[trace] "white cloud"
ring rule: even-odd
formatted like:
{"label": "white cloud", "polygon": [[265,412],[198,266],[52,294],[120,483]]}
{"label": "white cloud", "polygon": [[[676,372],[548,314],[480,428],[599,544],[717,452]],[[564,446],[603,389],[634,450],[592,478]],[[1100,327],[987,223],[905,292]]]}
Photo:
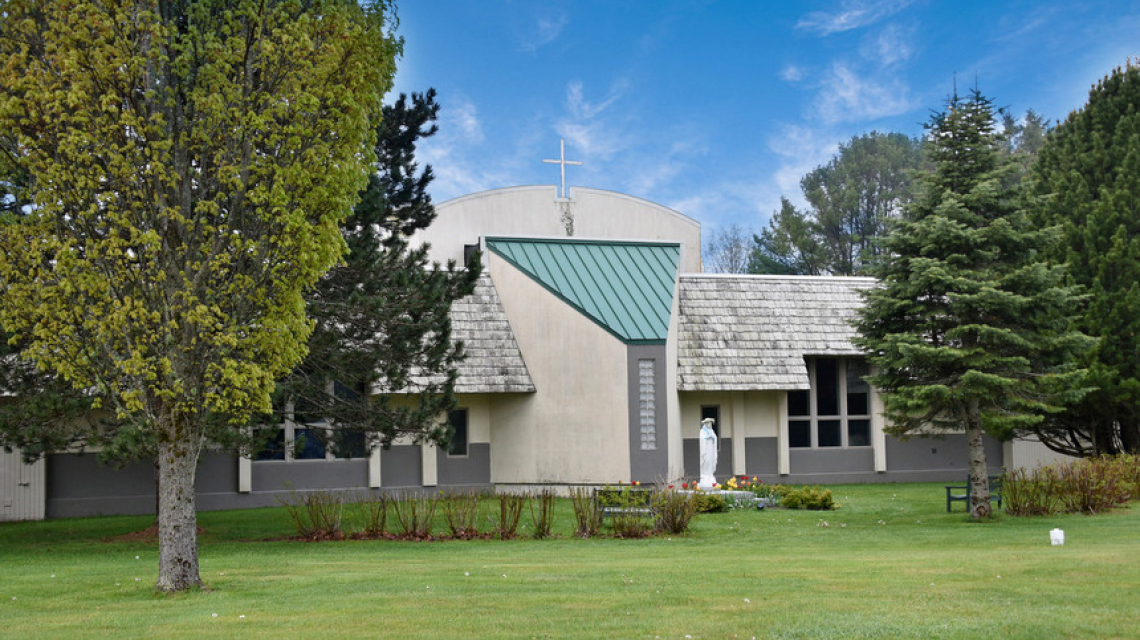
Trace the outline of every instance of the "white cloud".
{"label": "white cloud", "polygon": [[796,83],[800,81],[804,78],[805,74],[804,70],[800,66],[789,64],[780,70],[779,77],[783,80],[790,83]]}
{"label": "white cloud", "polygon": [[808,14],[797,23],[796,28],[816,32],[824,36],[868,26],[897,13],[909,5],[914,0],[843,0],[840,11],[836,12],[817,11]]}
{"label": "white cloud", "polygon": [[611,86],[607,95],[599,101],[593,102],[587,101],[584,95],[582,82],[578,81],[570,82],[567,87],[567,93],[566,104],[573,117],[580,119],[591,119],[597,116],[607,109],[620,98],[628,87],[628,83],[624,80],[619,80]]}
{"label": "white cloud", "polygon": [[565,13],[559,12],[551,15],[539,16],[534,25],[534,30],[524,37],[520,47],[524,52],[533,52],[557,39],[569,22],[569,18]]}
{"label": "white cloud", "polygon": [[913,109],[907,87],[897,80],[882,80],[870,77],[862,77],[844,63],[837,62],[825,77],[816,100],[815,107],[818,115],[825,123],[852,122],[877,119],[901,114]]}
{"label": "white cloud", "polygon": [[911,43],[912,31],[895,24],[885,27],[878,33],[864,40],[860,48],[861,55],[866,59],[882,67],[887,67],[909,60],[915,51]]}
{"label": "white cloud", "polygon": [[[780,193],[801,206],[804,202],[799,183],[804,175],[829,161],[838,150],[839,144],[836,135],[829,131],[814,129],[799,125],[786,125],[780,128],[779,133],[768,140],[768,147],[780,157],[780,166],[774,174],[773,179]],[[770,205],[769,212],[778,208],[778,195]]]}

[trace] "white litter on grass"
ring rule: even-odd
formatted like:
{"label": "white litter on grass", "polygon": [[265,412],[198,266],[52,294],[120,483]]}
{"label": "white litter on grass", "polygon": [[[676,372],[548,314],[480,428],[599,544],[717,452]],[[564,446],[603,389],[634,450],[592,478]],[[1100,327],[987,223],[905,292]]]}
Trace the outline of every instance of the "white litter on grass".
{"label": "white litter on grass", "polygon": [[137,582],[141,581],[140,580],[140,578],[136,577],[134,580]]}
{"label": "white litter on grass", "polygon": [[750,603],[750,599],[746,598],[744,598],[744,602],[746,603]]}
{"label": "white litter on grass", "polygon": [[218,616],[218,613],[214,612],[216,613],[212,613],[212,617],[215,618],[219,617]]}
{"label": "white litter on grass", "polygon": [[136,560],[139,560],[141,556],[137,555],[135,557]]}
{"label": "white litter on grass", "polygon": [[239,615],[239,619],[245,619],[246,616],[243,614],[241,615]]}
{"label": "white litter on grass", "polygon": [[56,574],[51,574],[51,576],[50,577],[54,579],[55,577],[56,579]]}

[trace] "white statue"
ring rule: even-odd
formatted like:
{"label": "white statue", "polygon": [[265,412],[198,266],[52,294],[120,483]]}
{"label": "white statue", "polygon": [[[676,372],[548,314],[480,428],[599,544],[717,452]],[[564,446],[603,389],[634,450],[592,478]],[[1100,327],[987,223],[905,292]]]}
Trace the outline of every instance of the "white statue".
{"label": "white statue", "polygon": [[715,473],[717,462],[717,437],[711,426],[716,422],[713,418],[706,418],[702,420],[699,440],[700,448],[700,474],[699,487],[703,489],[712,489],[714,484],[716,484]]}

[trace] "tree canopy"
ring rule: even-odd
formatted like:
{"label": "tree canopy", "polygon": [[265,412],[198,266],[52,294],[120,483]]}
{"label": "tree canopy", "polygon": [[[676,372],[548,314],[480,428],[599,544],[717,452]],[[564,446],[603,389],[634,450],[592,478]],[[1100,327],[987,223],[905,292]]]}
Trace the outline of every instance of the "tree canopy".
{"label": "tree canopy", "polygon": [[0,85],[0,132],[28,177],[31,211],[4,228],[0,252],[0,322],[22,346],[21,355],[106,404],[106,408],[154,436],[159,474],[159,589],[173,591],[199,584],[194,481],[197,458],[206,442],[232,443],[241,439],[251,415],[269,412],[275,380],[301,361],[312,324],[306,317],[303,295],[346,250],[337,223],[351,212],[374,158],[371,147],[399,47],[384,4],[338,0],[304,3],[280,0],[178,1],[8,0],[0,13]]}
{"label": "tree canopy", "polygon": [[[299,423],[322,421],[333,428],[309,430],[349,455],[362,455],[377,446],[387,447],[399,435],[446,445],[450,433],[438,417],[454,407],[456,364],[463,355],[463,345],[452,340],[449,311],[454,301],[472,292],[481,270],[478,260],[463,270],[428,263],[426,244],[412,249],[407,241],[410,234],[429,225],[436,215],[427,188],[433,177],[430,165],[420,171],[414,158],[417,141],[435,134],[438,108],[433,89],[424,94],[404,95],[383,110],[383,120],[376,133],[377,172],[372,176],[359,204],[341,226],[349,248],[345,263],[334,269],[319,282],[306,304],[315,324],[307,358],[280,384],[277,407]],[[388,392],[399,392],[399,402]]]}
{"label": "tree canopy", "polygon": [[1030,427],[1080,394],[1080,371],[1064,367],[1073,351],[1085,344],[1084,337],[1070,328],[1078,300],[1075,290],[1064,285],[1062,268],[1045,264],[1040,251],[1051,243],[1051,230],[1036,227],[1022,209],[1018,183],[1008,177],[1015,169],[1008,155],[1000,153],[991,102],[975,90],[966,98],[952,97],[945,112],[935,114],[929,123],[928,153],[934,168],[923,176],[921,194],[892,226],[883,243],[885,252],[871,269],[882,285],[868,290],[857,326],[860,336],[855,342],[866,350],[877,372],[868,379],[883,392],[886,414],[894,434],[907,435],[929,427],[965,428],[970,455],[971,517],[986,517],[990,511],[983,431],[1005,440],[1020,428]]}
{"label": "tree canopy", "polygon": [[786,198],[768,226],[756,239],[751,265],[754,273],[783,273],[805,275],[866,275],[868,262],[879,253],[877,241],[885,234],[887,220],[898,216],[902,209],[913,197],[913,177],[921,165],[921,147],[919,141],[898,133],[872,132],[854,137],[840,147],[839,152],[828,164],[818,167],[803,177],[800,183],[810,209],[800,212]]}
{"label": "tree canopy", "polygon": [[1090,368],[1090,381],[1097,389],[1070,410],[1049,419],[1035,431],[1054,450],[1073,455],[1140,453],[1140,106],[1140,63],[1132,60],[1093,86],[1086,105],[1073,113],[1047,136],[1032,171],[1035,218],[1040,225],[1061,225],[1064,240],[1050,253],[1055,260],[1066,263],[1073,281],[1086,288],[1089,297],[1082,314],[1081,328],[1098,341],[1081,359]]}

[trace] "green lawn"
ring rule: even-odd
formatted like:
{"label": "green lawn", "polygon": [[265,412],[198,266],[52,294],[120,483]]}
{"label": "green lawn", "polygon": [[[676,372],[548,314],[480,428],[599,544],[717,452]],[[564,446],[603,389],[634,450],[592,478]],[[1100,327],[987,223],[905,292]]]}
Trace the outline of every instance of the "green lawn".
{"label": "green lawn", "polygon": [[[961,510],[947,515],[941,484],[832,486],[841,508],[833,512],[745,511],[700,516],[689,534],[637,540],[573,540],[568,501],[559,505],[558,539],[541,541],[359,542],[308,543],[264,540],[291,534],[282,509],[202,513],[201,570],[211,590],[167,597],[152,593],[157,564],[155,543],[109,540],[150,525],[149,517],[111,517],[0,525],[0,631],[6,637],[162,636],[167,637],[612,637],[631,638],[868,637],[1031,638],[1140,637],[1140,511],[1134,507],[1095,517],[1075,516],[1027,519],[1002,516],[987,524],[970,523]],[[1066,530],[1066,545],[1051,547],[1048,532],[1056,526]]]}

